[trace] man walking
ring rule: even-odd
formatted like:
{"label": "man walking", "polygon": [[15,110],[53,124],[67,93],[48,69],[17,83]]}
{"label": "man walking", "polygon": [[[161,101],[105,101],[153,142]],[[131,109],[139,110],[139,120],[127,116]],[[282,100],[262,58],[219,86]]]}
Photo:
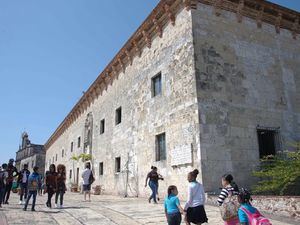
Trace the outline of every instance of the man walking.
{"label": "man walking", "polygon": [[29,176],[28,181],[28,196],[26,200],[25,206],[24,206],[23,210],[26,211],[27,209],[28,204],[31,198],[32,196],[33,198],[31,211],[35,211],[35,207],[36,199],[39,187],[40,187],[41,183],[41,178],[38,172],[38,168],[39,169],[36,165],[33,169],[33,173]]}
{"label": "man walking", "polygon": [[5,204],[9,204],[8,200],[9,200],[10,195],[10,191],[11,191],[14,178],[15,177],[18,175],[18,172],[16,168],[13,164],[14,164],[14,159],[10,159],[8,164],[7,169],[8,176],[6,180],[5,193],[4,192],[3,203]]}
{"label": "man walking", "polygon": [[[25,200],[27,199],[28,187],[28,180],[30,173],[30,171],[28,169],[28,165],[24,163],[23,170],[20,171],[18,179],[18,183],[20,186],[20,200],[19,204],[25,204]],[[23,195],[24,197],[24,202],[23,199]]]}
{"label": "man walking", "polygon": [[86,196],[88,193],[89,201],[89,202],[91,201],[90,197],[91,185],[94,181],[94,177],[92,172],[90,168],[90,163],[86,163],[85,169],[82,174],[83,182],[84,201],[86,201]]}

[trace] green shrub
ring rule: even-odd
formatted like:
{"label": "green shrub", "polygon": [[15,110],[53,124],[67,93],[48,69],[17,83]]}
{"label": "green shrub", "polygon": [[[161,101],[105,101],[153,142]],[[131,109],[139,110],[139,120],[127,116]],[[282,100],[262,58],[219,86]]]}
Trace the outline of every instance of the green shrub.
{"label": "green shrub", "polygon": [[283,152],[279,152],[274,156],[268,156],[261,160],[261,165],[259,170],[253,172],[253,176],[260,178],[260,180],[253,188],[253,192],[257,194],[262,194],[285,195],[300,195],[300,188],[299,184],[300,176],[300,155],[299,142],[295,145],[297,150],[293,152],[287,151]]}

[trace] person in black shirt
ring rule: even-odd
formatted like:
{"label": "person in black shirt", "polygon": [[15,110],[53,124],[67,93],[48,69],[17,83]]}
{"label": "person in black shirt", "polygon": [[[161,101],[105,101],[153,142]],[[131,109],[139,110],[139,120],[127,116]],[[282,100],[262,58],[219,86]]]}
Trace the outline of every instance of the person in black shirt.
{"label": "person in black shirt", "polygon": [[8,164],[7,169],[8,176],[6,180],[5,193],[4,192],[3,203],[5,204],[9,204],[8,200],[9,200],[10,195],[10,191],[11,191],[14,178],[14,177],[18,176],[18,172],[16,168],[13,164],[14,163],[14,159],[10,159]]}
{"label": "person in black shirt", "polygon": [[[148,183],[150,188],[151,188],[152,192],[152,193],[148,200],[149,202],[150,203],[153,198],[155,205],[157,202],[157,198],[156,198],[158,187],[158,181],[159,179],[163,180],[162,176],[157,173],[157,167],[153,166],[152,165],[151,170],[148,174],[146,178],[145,185],[146,188]],[[148,179],[149,180],[149,184],[148,181]]]}

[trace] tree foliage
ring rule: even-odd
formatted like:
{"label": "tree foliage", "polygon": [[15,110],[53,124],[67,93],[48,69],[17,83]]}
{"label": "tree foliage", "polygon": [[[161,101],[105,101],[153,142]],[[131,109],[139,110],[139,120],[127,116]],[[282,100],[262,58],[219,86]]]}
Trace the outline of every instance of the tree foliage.
{"label": "tree foliage", "polygon": [[258,194],[265,194],[284,195],[288,194],[293,195],[299,195],[300,190],[299,186],[300,176],[300,152],[299,145],[300,147],[300,142],[292,145],[295,147],[296,151],[291,152],[291,151],[278,152],[275,156],[268,156],[261,160],[261,165],[258,171],[253,172],[254,176],[260,178],[260,181],[253,187],[253,191]]}

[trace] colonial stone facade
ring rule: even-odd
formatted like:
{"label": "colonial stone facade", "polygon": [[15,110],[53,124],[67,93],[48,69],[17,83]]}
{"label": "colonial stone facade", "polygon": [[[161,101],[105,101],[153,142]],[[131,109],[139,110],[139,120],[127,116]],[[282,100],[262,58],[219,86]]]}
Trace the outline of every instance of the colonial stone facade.
{"label": "colonial stone facade", "polygon": [[39,172],[40,174],[44,174],[45,170],[45,164],[46,152],[43,145],[32,144],[28,137],[28,135],[25,131],[22,135],[22,143],[19,147],[19,149],[16,153],[16,167],[18,171],[22,170],[23,169],[23,165],[27,164],[29,169],[32,173],[34,165],[39,167]]}
{"label": "colonial stone facade", "polygon": [[168,185],[177,184],[180,193],[185,193],[187,184],[186,177],[188,172],[195,168],[200,170],[199,180],[203,183],[206,191],[217,191],[220,185],[220,176],[226,172],[232,173],[240,185],[247,186],[251,184],[251,170],[258,165],[260,157],[281,150],[290,140],[298,140],[300,136],[300,76],[299,65],[300,61],[299,22],[300,13],[263,1],[252,1],[214,0],[184,1],[180,0],[166,1],[162,0],[145,21],[95,81],[45,144],[46,150],[46,165],[64,163],[67,167],[69,182],[80,180],[80,175],[83,169],[83,163],[70,160],[72,156],[87,153],[92,154],[92,164],[96,177],[96,183],[104,186],[105,192],[117,194],[146,195],[144,185],[146,176],[152,165],[158,166],[159,171],[166,179],[160,183],[160,191],[165,191]]}

